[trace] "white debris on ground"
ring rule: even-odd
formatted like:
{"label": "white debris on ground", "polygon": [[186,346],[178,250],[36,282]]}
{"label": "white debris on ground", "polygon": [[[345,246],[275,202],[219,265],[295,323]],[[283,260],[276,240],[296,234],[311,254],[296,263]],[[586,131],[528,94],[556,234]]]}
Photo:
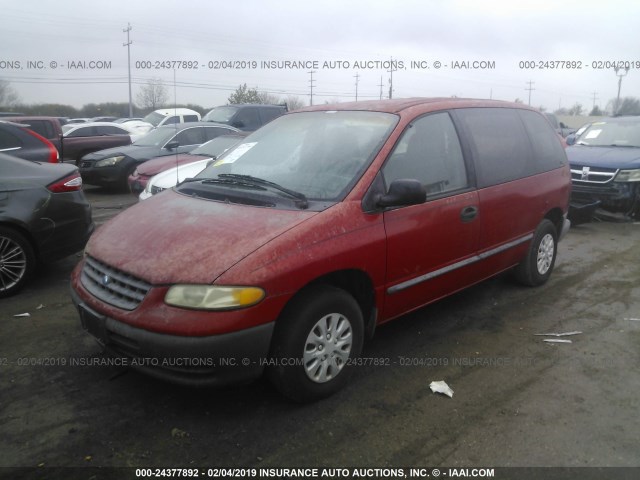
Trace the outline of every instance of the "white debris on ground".
{"label": "white debris on ground", "polygon": [[453,391],[446,383],[445,381],[432,381],[430,384],[430,389],[431,389],[433,393],[441,393],[450,397],[452,397],[454,392]]}

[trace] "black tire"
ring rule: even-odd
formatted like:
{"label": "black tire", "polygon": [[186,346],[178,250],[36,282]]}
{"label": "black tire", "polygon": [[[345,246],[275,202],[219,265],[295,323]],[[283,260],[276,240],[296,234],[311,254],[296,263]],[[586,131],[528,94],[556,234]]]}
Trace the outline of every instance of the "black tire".
{"label": "black tire", "polygon": [[[344,290],[328,285],[318,285],[301,293],[288,305],[277,323],[272,342],[270,363],[266,373],[278,391],[288,398],[300,402],[310,402],[329,396],[343,387],[348,379],[351,360],[359,356],[362,349],[364,334],[364,324],[361,309],[353,297]],[[322,330],[325,334],[322,338],[318,335]]]}
{"label": "black tire", "polygon": [[36,256],[30,243],[23,234],[13,229],[0,226],[0,298],[7,297],[16,293],[22,288],[32,272],[36,263]]}
{"label": "black tire", "polygon": [[537,227],[532,238],[528,252],[521,262],[514,270],[515,278],[521,283],[528,286],[538,286],[546,283],[552,272],[555,262],[557,250],[557,231],[553,223],[549,219],[544,219]]}

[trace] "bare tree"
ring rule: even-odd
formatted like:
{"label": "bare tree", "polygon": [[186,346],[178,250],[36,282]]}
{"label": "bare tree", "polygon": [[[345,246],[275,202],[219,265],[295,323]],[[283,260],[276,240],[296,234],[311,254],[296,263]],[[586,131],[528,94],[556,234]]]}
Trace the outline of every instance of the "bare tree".
{"label": "bare tree", "polygon": [[624,97],[620,99],[619,104],[617,99],[611,99],[607,104],[607,111],[611,112],[617,115],[636,115],[640,114],[640,99],[633,97]]}
{"label": "bare tree", "polygon": [[576,103],[568,110],[568,114],[572,116],[578,116],[583,114],[583,107],[580,103]]}
{"label": "bare tree", "polygon": [[9,82],[0,79],[0,106],[7,107],[11,107],[15,105],[19,102],[19,97],[15,90],[10,86]]}
{"label": "bare tree", "polygon": [[276,95],[263,91],[258,94],[258,97],[260,101],[259,103],[264,104],[270,104],[274,105],[280,103],[280,99],[281,98]]}
{"label": "bare tree", "polygon": [[154,110],[162,106],[167,102],[168,96],[166,88],[161,79],[155,78],[147,81],[146,85],[142,86],[137,95],[137,99],[138,103],[141,108]]}
{"label": "bare tree", "polygon": [[306,106],[303,100],[296,96],[290,95],[286,97],[286,103],[289,111],[297,110]]}

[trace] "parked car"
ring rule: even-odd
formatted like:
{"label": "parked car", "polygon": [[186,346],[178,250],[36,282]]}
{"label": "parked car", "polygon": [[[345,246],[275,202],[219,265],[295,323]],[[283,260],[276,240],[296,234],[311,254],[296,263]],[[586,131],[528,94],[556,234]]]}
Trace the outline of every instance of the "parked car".
{"label": "parked car", "polygon": [[144,117],[143,121],[149,123],[155,127],[174,124],[194,122],[197,122],[201,120],[201,115],[196,111],[185,108],[172,108],[168,109],[159,109],[152,112]]}
{"label": "parked car", "polygon": [[90,121],[90,119],[88,118],[70,118],[66,123],[66,124],[85,123]]}
{"label": "parked car", "polygon": [[569,135],[576,132],[577,129],[569,127],[565,124],[563,122],[559,121],[556,115],[552,113],[544,113],[558,134],[565,138]]}
{"label": "parked car", "polygon": [[[238,135],[225,135],[216,138],[196,149],[191,154],[184,154],[191,156],[191,161],[181,163],[158,173],[149,179],[145,184],[144,190],[139,195],[139,200],[142,201],[168,188],[174,187],[179,183],[190,177],[194,177],[210,164],[232,147],[241,141],[243,137]],[[154,160],[142,164],[141,168],[145,167]],[[163,160],[169,159],[164,156]],[[200,150],[200,153],[195,153]]]}
{"label": "parked car", "polygon": [[265,124],[287,112],[286,105],[243,104],[242,104],[219,106],[212,109],[203,117],[202,121],[206,121],[230,125],[244,131],[252,131],[256,130]]}
{"label": "parked car", "polygon": [[111,353],[139,360],[133,367],[167,380],[198,385],[242,382],[266,372],[278,390],[296,400],[305,401],[325,397],[344,385],[366,339],[377,326],[508,269],[526,286],[546,283],[554,267],[558,241],[570,226],[566,218],[571,182],[566,156],[552,127],[542,114],[521,104],[463,99],[400,99],[309,107],[278,118],[254,132],[193,179],[131,207],[102,227],[90,240],[83,259],[72,274],[72,293],[83,327]]}
{"label": "parked car", "polygon": [[151,131],[132,144],[123,147],[111,148],[88,154],[83,157],[79,163],[81,175],[86,183],[108,187],[128,188],[128,178],[140,164],[152,158],[189,152],[207,141],[227,132],[227,127],[208,123],[200,123],[196,122],[161,126]]}
{"label": "parked car", "polygon": [[91,122],[114,122],[119,118],[115,116],[96,116],[98,117],[93,117],[88,120]]}
{"label": "parked car", "polygon": [[221,135],[209,141],[189,152],[176,155],[159,157],[152,159],[141,164],[129,177],[128,181],[130,190],[133,194],[138,195],[145,189],[149,180],[154,176],[166,170],[201,160],[207,160],[219,156],[242,139],[246,135],[239,135],[237,130],[231,127],[221,127]]}
{"label": "parked car", "polygon": [[91,208],[82,191],[82,181],[76,166],[71,165],[42,163],[25,160],[0,153],[0,249],[0,298],[14,294],[22,288],[38,263],[58,260],[83,249],[94,227],[91,216]]}
{"label": "parked car", "polygon": [[566,151],[570,162],[573,188],[571,199],[576,208],[587,205],[596,205],[608,211],[622,214],[632,218],[640,218],[640,116],[604,118],[588,125],[578,137],[572,135],[567,138],[568,147]]}
{"label": "parked car", "polygon": [[7,117],[2,120],[23,124],[46,139],[53,144],[60,154],[61,152],[61,137],[63,133],[62,124],[59,117],[39,116],[22,116]]}
{"label": "parked car", "polygon": [[0,152],[16,156],[24,159],[52,163],[59,163],[59,153],[55,146],[48,140],[24,125],[2,120],[0,123]]}
{"label": "parked car", "polygon": [[66,130],[62,138],[62,155],[65,160],[73,161],[77,164],[82,157],[90,153],[113,147],[129,145],[136,139],[141,138],[142,135],[135,135],[122,126],[111,122],[88,122],[86,123],[65,125],[62,130]]}

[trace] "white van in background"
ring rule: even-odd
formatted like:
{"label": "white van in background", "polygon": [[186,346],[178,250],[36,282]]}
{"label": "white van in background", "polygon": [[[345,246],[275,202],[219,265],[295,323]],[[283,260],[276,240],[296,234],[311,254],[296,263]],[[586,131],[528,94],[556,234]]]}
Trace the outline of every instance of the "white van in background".
{"label": "white van in background", "polygon": [[165,109],[159,109],[152,112],[145,116],[143,120],[151,124],[155,127],[166,125],[179,123],[196,122],[200,121],[201,115],[196,111],[185,108],[169,108]]}

